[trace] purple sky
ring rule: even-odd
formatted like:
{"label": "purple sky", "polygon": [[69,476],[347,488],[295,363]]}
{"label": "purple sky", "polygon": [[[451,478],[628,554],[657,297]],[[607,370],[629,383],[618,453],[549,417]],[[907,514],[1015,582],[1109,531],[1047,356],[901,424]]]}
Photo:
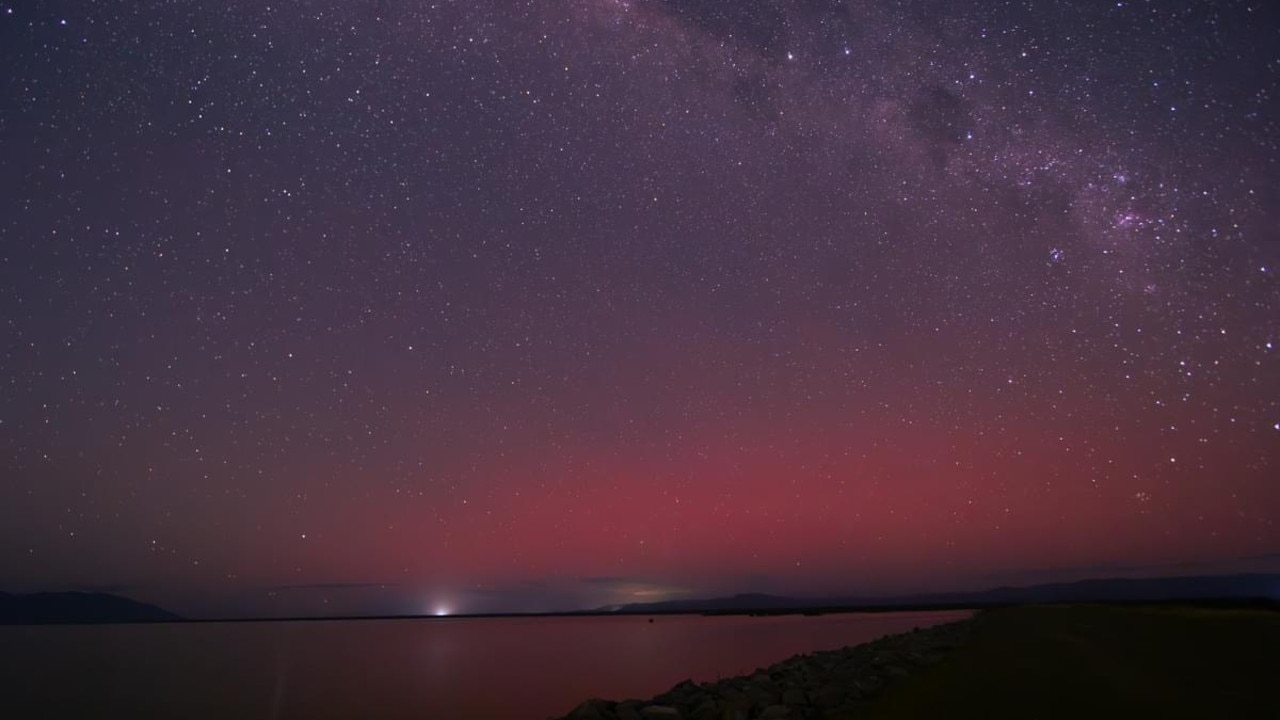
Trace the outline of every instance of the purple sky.
{"label": "purple sky", "polygon": [[736,591],[867,595],[1100,575],[1276,569],[1280,532],[1280,17],[1263,2],[940,2],[634,0],[33,3],[0,0],[0,541],[0,590],[107,588],[194,614],[539,610]]}

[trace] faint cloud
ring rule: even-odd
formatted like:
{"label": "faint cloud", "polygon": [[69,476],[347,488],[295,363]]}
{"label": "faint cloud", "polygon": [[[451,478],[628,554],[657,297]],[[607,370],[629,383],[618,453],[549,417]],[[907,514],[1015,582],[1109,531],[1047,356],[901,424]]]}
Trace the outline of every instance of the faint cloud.
{"label": "faint cloud", "polygon": [[662,601],[688,596],[692,591],[678,584],[646,577],[608,576],[582,576],[571,578],[528,580],[474,587],[458,593],[459,607],[468,612],[550,612],[591,610],[629,603]]}

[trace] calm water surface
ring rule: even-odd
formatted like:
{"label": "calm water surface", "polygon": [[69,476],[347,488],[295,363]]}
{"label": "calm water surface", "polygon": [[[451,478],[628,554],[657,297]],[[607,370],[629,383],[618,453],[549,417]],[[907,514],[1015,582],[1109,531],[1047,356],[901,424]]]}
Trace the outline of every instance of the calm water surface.
{"label": "calm water surface", "polygon": [[617,699],[652,696],[687,678],[702,681],[745,673],[801,652],[838,648],[893,633],[968,617],[967,611],[762,617],[659,616],[651,624],[646,617],[507,618],[0,628],[0,715],[9,720],[29,718],[280,718],[318,720],[390,718],[539,719],[566,712],[589,695]]}

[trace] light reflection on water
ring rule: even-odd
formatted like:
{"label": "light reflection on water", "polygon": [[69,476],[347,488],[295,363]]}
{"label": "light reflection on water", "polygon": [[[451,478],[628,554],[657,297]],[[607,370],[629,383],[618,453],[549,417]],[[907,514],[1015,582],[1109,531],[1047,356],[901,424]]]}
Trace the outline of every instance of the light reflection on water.
{"label": "light reflection on water", "polygon": [[861,643],[883,635],[967,617],[967,611],[753,617],[658,616],[606,617],[389,620],[0,628],[0,692],[9,718],[272,718],[334,720],[341,718],[484,718],[541,718],[564,713],[590,695],[615,699],[652,696],[689,677],[701,682],[744,673],[795,654]]}

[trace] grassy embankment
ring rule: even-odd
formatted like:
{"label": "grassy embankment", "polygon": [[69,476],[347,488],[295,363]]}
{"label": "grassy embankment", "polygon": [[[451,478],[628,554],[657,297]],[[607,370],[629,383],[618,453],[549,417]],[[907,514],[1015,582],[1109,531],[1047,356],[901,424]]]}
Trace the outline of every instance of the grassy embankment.
{"label": "grassy embankment", "polygon": [[1204,609],[1180,607],[1061,606],[1009,608],[985,613],[976,618],[970,641],[938,665],[921,669],[862,708],[857,717],[872,720],[908,718],[1015,718],[1022,720],[1069,718],[1280,718],[1280,611],[1245,609]]}

